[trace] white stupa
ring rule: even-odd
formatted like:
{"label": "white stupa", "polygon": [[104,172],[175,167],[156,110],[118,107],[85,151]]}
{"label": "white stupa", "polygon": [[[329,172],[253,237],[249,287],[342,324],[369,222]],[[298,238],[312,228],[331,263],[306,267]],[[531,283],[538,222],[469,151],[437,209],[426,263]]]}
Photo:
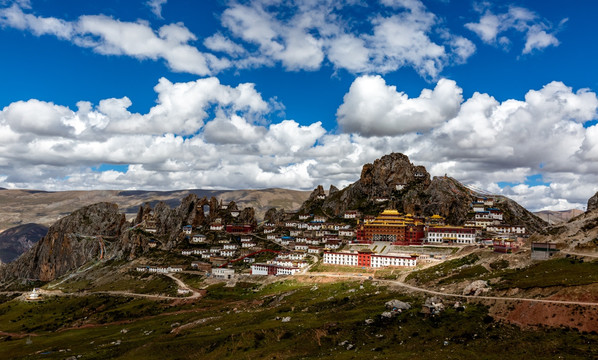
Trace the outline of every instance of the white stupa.
{"label": "white stupa", "polygon": [[38,292],[39,290],[38,288],[34,288],[32,292],[27,295],[27,300],[38,300],[41,298],[41,294]]}

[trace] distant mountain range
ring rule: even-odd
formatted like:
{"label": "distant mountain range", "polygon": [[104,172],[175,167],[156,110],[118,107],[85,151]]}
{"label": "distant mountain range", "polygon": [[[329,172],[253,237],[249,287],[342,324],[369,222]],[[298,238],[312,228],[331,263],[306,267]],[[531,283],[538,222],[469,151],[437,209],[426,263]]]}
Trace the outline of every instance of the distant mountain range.
{"label": "distant mountain range", "polygon": [[48,229],[46,226],[30,223],[11,228],[1,233],[0,234],[0,262],[7,263],[12,261],[31,248],[42,238],[46,235]]}
{"label": "distant mountain range", "polygon": [[235,201],[240,208],[247,207],[253,207],[259,220],[270,207],[275,207],[289,209],[297,209],[308,199],[310,192],[274,188],[276,189],[250,190],[202,190],[198,189],[173,191],[119,191],[115,190],[50,192],[35,190],[0,190],[0,231],[27,223],[37,223],[48,227],[61,218],[85,206],[100,202],[116,203],[129,219],[136,215],[140,206],[147,202],[152,206],[161,201],[172,207],[178,206],[183,198],[191,193],[201,197],[214,197],[225,202]]}
{"label": "distant mountain range", "polygon": [[554,224],[558,224],[567,222],[571,219],[584,213],[584,211],[577,209],[573,209],[569,210],[556,211],[546,210],[534,212],[534,214],[542,219],[552,225]]}

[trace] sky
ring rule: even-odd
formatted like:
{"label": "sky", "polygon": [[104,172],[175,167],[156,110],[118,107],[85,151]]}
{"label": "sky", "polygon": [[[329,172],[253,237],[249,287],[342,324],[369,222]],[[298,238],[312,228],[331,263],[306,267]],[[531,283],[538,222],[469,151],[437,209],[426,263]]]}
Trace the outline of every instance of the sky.
{"label": "sky", "polygon": [[598,3],[582,0],[513,1],[413,0],[346,1],[310,0],[203,1],[185,0],[0,0],[0,187],[48,190],[141,189],[147,190],[284,188],[310,190],[318,185],[344,187],[358,179],[363,165],[391,152],[401,152],[436,176],[449,175],[472,187],[511,197],[530,210],[585,208],[588,198],[598,190],[598,84],[596,26]]}

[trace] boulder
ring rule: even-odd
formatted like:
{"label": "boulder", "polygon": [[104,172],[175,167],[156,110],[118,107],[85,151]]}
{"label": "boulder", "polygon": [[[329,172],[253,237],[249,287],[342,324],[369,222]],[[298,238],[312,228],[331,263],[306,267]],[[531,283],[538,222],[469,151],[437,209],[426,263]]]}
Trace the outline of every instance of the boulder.
{"label": "boulder", "polygon": [[411,304],[395,299],[385,303],[385,307],[390,310],[397,311],[409,310],[411,308]]}
{"label": "boulder", "polygon": [[463,295],[471,295],[478,296],[482,293],[488,291],[488,284],[486,281],[482,280],[476,280],[471,283],[465,287],[463,291]]}

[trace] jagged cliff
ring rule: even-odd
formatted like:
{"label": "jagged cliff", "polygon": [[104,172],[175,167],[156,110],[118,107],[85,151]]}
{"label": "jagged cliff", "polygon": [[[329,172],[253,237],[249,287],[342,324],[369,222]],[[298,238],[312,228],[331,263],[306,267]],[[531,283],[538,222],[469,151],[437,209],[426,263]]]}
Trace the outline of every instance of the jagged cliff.
{"label": "jagged cliff", "polygon": [[591,197],[588,201],[587,206],[587,212],[590,212],[594,210],[598,209],[598,191],[596,194]]}
{"label": "jagged cliff", "polygon": [[103,246],[101,237],[119,238],[126,226],[126,219],[115,204],[105,203],[99,203],[82,208],[63,218],[50,227],[47,234],[31,249],[19,258],[2,269],[1,278],[37,279],[44,281],[49,281],[95,258],[100,258]]}

